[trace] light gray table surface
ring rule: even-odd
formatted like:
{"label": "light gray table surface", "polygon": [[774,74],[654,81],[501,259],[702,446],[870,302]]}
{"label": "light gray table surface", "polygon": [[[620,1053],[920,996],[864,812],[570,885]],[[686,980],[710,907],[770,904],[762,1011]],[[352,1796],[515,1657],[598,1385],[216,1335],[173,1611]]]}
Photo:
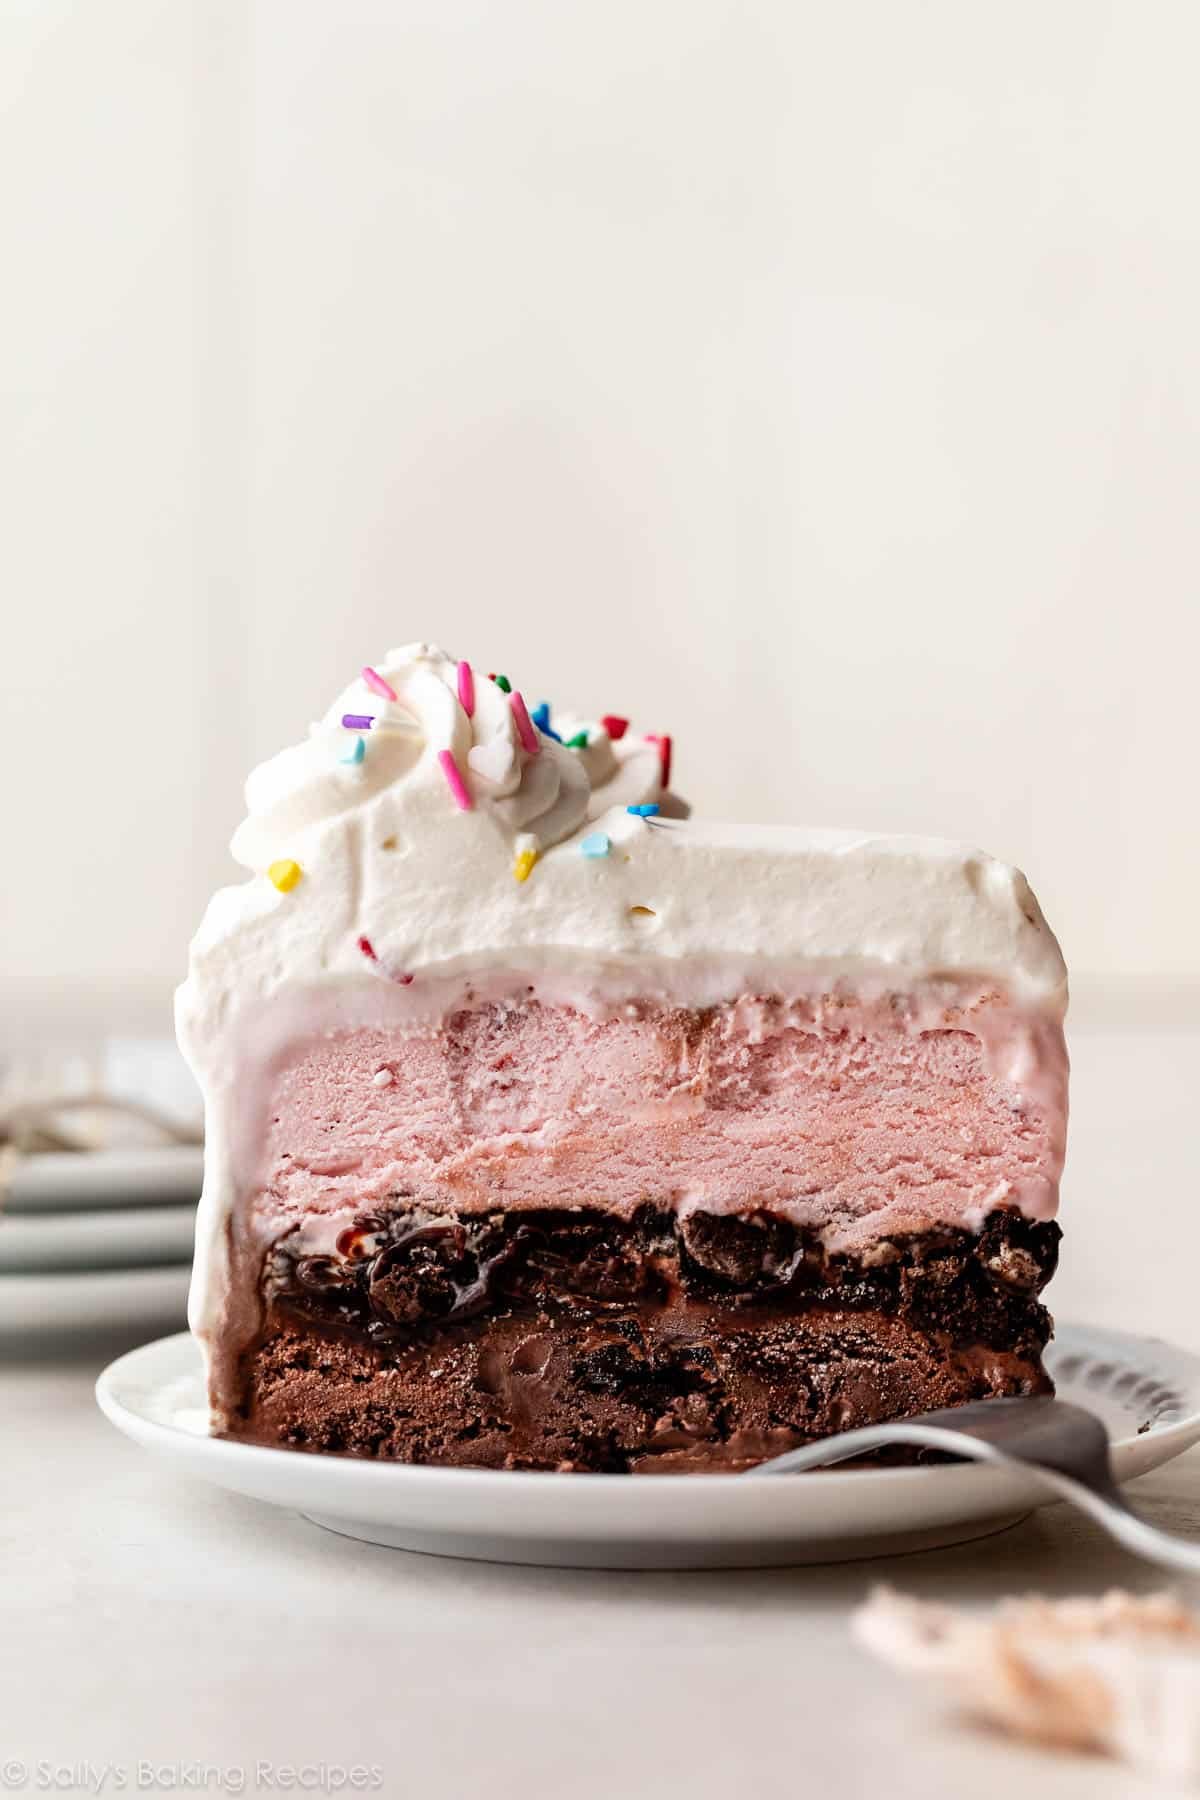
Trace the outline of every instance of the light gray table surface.
{"label": "light gray table surface", "polygon": [[[95,1410],[91,1386],[102,1364],[138,1339],[117,1329],[104,1340],[0,1342],[0,1789],[15,1762],[27,1769],[9,1792],[325,1792],[339,1769],[381,1770],[374,1792],[425,1799],[636,1795],[695,1800],[730,1796],[992,1796],[1096,1800],[1158,1791],[1149,1781],[1093,1759],[1045,1752],[972,1728],[868,1660],[848,1635],[848,1612],[876,1579],[925,1596],[977,1606],[1019,1592],[1096,1593],[1113,1584],[1148,1592],[1165,1583],[1060,1505],[982,1543],[880,1563],[762,1572],[671,1574],[560,1572],[426,1558],[333,1538],[297,1517],[182,1479],[120,1437]],[[1051,1296],[1060,1316],[1155,1332],[1200,1349],[1195,1273],[1197,1187],[1194,1142],[1200,1034],[1128,1028],[1076,1033],[1074,1138],[1064,1202],[1064,1264]],[[1135,1484],[1136,1501],[1157,1523],[1200,1539],[1200,1448]],[[306,1765],[303,1785],[286,1786],[286,1765]],[[1200,1581],[1174,1586],[1200,1608]]]}

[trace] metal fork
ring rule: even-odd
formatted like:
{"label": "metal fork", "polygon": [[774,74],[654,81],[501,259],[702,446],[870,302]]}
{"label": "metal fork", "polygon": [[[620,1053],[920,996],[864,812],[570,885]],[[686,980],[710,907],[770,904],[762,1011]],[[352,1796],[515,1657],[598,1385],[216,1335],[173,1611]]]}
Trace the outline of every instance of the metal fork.
{"label": "metal fork", "polygon": [[1077,1506],[1128,1549],[1166,1568],[1200,1575],[1200,1545],[1179,1538],[1146,1522],[1132,1510],[1113,1478],[1106,1427],[1094,1414],[1074,1404],[1050,1397],[1014,1397],[975,1402],[898,1421],[851,1430],[783,1454],[743,1473],[746,1478],[797,1473],[840,1462],[887,1446],[910,1445],[934,1449],[974,1461],[999,1465],[1020,1465],[1032,1471],[1046,1488]]}

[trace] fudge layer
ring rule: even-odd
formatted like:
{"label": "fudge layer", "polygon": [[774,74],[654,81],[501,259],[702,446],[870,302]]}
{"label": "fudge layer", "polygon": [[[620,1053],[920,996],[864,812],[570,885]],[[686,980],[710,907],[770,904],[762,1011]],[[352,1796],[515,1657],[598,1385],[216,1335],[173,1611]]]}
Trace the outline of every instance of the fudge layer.
{"label": "fudge layer", "polygon": [[209,1137],[191,1320],[208,1353],[215,1429],[261,1442],[416,1461],[613,1471],[737,1468],[828,1430],[978,1396],[1046,1389],[1041,1353],[1051,1325],[1038,1297],[1057,1256],[1056,1204],[1066,1120],[1065,969],[1024,877],[974,850],[948,842],[684,822],[663,789],[665,741],[534,712],[502,686],[422,645],[392,654],[342,696],[306,742],[255,772],[234,851],[256,876],[213,899],[178,1006],[181,1039],[205,1090]]}

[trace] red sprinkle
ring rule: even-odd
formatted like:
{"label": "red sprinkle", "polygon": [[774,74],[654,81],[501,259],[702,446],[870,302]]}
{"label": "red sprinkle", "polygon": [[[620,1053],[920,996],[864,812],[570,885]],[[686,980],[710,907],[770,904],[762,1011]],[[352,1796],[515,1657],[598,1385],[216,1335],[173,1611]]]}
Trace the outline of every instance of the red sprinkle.
{"label": "red sprinkle", "polygon": [[612,741],[619,741],[625,734],[628,728],[629,720],[613,715],[602,715],[600,723]]}
{"label": "red sprinkle", "polygon": [[[359,949],[363,955],[373,962],[379,962],[378,956],[370,940],[365,936],[360,936],[357,941]],[[403,974],[390,976],[392,980],[406,986],[412,983],[414,976],[411,972]]]}
{"label": "red sprinkle", "polygon": [[659,749],[661,781],[664,788],[669,787],[672,759],[672,739],[670,735],[647,734],[648,741],[656,743]]}

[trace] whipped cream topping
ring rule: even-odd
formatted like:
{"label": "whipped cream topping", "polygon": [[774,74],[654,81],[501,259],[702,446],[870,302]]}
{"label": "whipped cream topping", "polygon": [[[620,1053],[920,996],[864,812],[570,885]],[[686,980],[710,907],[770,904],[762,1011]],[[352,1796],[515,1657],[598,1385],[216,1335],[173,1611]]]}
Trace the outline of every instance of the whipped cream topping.
{"label": "whipped cream topping", "polygon": [[[602,723],[565,717],[552,733],[531,729],[535,750],[524,747],[520,716],[521,700],[484,675],[472,672],[466,689],[472,700],[470,713],[460,697],[459,664],[429,643],[397,648],[342,692],[303,743],[283,751],[253,771],[246,786],[248,816],[234,836],[231,852],[242,865],[262,873],[276,860],[320,857],[322,831],[336,821],[367,816],[384,793],[414,819],[445,824],[450,791],[441,757],[448,753],[472,803],[510,843],[520,833],[538,851],[558,843],[608,806],[660,802],[663,796],[659,742],[627,734],[614,743]],[[558,740],[586,733],[586,744],[571,750]],[[360,728],[344,721],[371,721]]]}
{"label": "whipped cream topping", "polygon": [[[578,1004],[595,1005],[613,983],[685,1004],[709,1004],[769,985],[786,997],[848,978],[864,994],[926,977],[995,982],[1012,1000],[1063,1012],[1066,972],[1056,943],[1021,872],[964,845],[943,840],[781,827],[711,825],[630,814],[630,805],[673,805],[661,786],[661,741],[627,732],[615,742],[601,723],[559,720],[563,739],[586,730],[586,743],[574,749],[535,728],[536,751],[523,743],[519,699],[480,673],[466,684],[474,704],[463,705],[459,663],[430,644],[397,649],[343,691],[306,739],[257,768],[247,782],[247,813],[231,848],[255,878],[214,896],[192,947],[191,973],[178,998],[181,1029],[195,1060],[203,1064],[205,1024],[285,989],[346,984],[365,991],[386,976],[411,979],[410,1004],[429,1016],[422,994],[452,1003],[445,981],[504,964],[519,974],[562,975]],[[465,789],[469,810],[454,795],[455,775]],[[283,864],[286,889],[270,878]]]}

